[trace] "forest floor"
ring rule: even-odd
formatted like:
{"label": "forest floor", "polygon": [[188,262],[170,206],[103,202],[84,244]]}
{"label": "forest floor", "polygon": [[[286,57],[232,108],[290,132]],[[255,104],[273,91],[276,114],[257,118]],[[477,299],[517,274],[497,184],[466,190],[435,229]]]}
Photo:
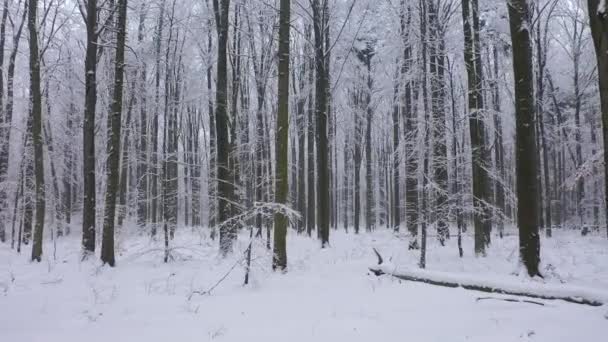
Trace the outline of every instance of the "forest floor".
{"label": "forest floor", "polygon": [[[607,308],[539,300],[544,306],[495,300],[478,300],[479,297],[507,298],[511,297],[402,281],[371,275],[367,268],[377,262],[371,247],[376,247],[391,264],[416,267],[420,251],[407,251],[407,237],[397,236],[385,230],[357,235],[331,232],[331,248],[321,250],[316,240],[290,233],[288,239],[289,273],[283,274],[270,271],[270,256],[261,240],[255,241],[250,285],[243,287],[244,272],[243,257],[249,234],[240,235],[234,254],[225,259],[219,258],[216,243],[184,227],[172,242],[172,262],[162,263],[162,244],[147,237],[121,237],[116,268],[101,267],[97,260],[80,261],[79,234],[45,245],[44,261],[40,264],[29,262],[29,245],[19,256],[5,244],[0,245],[0,341],[54,342],[187,341],[319,341],[371,342],[376,341],[552,341],[605,341],[608,334]],[[602,290],[608,290],[608,241],[604,234],[581,237],[579,233],[556,231],[552,239],[542,239],[542,269],[547,283],[582,286]],[[542,280],[528,278],[518,265],[517,237],[513,234],[500,240],[496,236],[486,258],[476,258],[472,253],[472,238],[467,235],[464,240],[465,256],[459,259],[455,237],[443,248],[431,237],[427,259],[427,269],[486,277],[493,281],[505,280],[536,284]]]}

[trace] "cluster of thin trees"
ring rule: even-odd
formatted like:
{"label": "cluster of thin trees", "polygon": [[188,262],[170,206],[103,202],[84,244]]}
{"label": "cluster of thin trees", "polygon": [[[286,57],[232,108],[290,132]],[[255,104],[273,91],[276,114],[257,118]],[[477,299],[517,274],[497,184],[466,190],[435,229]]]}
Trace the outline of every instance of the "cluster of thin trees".
{"label": "cluster of thin trees", "polygon": [[[115,266],[115,237],[128,228],[164,241],[164,261],[171,259],[170,246],[178,227],[191,227],[218,239],[222,256],[231,252],[241,229],[273,250],[273,269],[285,270],[287,263],[286,231],[318,236],[322,247],[329,246],[331,229],[371,231],[383,227],[408,236],[408,248],[421,251],[420,266],[425,267],[427,238],[436,237],[442,246],[454,235],[463,256],[462,236],[471,224],[476,255],[484,256],[493,236],[508,234],[512,222],[518,227],[521,257],[531,277],[538,274],[541,228],[549,238],[554,228],[580,228],[585,235],[606,223],[608,156],[602,152],[608,141],[608,25],[605,0],[581,0],[493,1],[477,0],[309,1],[181,0],[2,0],[0,39],[0,239],[20,251],[23,244],[32,244],[32,260],[41,261],[44,232],[55,240],[82,226],[83,259],[91,256],[100,244],[102,262]],[[20,61],[29,54],[29,67]]]}

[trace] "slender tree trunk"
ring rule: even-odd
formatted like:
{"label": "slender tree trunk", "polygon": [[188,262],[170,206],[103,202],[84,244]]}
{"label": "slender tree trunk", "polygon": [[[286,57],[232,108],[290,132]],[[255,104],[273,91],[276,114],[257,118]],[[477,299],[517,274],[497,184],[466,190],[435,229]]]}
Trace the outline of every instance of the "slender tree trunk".
{"label": "slender tree trunk", "polygon": [[[8,124],[4,122],[5,117],[4,106],[4,62],[5,42],[6,32],[5,34],[6,25],[9,9],[8,5],[10,1],[4,0],[3,5],[2,19],[0,23],[0,183],[4,183],[6,179],[6,174],[7,164],[3,160],[2,155],[7,154],[9,141],[5,138],[6,132],[9,128],[3,128]],[[5,227],[4,223],[7,218],[5,214],[8,209],[7,196],[6,191],[2,190],[0,192],[0,221],[0,242],[5,242],[6,238]]]}
{"label": "slender tree trunk", "polygon": [[429,197],[427,192],[427,188],[429,175],[429,154],[426,148],[430,146],[430,121],[428,103],[427,71],[428,69],[428,42],[427,37],[428,23],[427,2],[421,1],[420,25],[421,49],[421,61],[422,65],[421,82],[424,122],[424,137],[422,150],[423,158],[423,176],[421,200],[421,213],[422,217],[421,228],[421,242],[419,267],[424,269],[426,265],[427,227],[429,219],[428,202]]}
{"label": "slender tree trunk", "polygon": [[361,105],[362,101],[361,96],[361,91],[357,89],[353,95],[354,105],[357,110],[355,113],[354,123],[355,127],[354,150],[353,156],[354,164],[354,195],[353,193],[354,201],[354,228],[355,234],[359,233],[360,226],[361,206],[361,191],[360,180],[362,157],[362,149],[361,142],[363,138],[362,135],[362,128],[363,120],[361,110]]}
{"label": "slender tree trunk", "polygon": [[317,144],[317,193],[318,203],[317,207],[318,213],[318,229],[322,247],[327,247],[329,243],[329,190],[329,180],[330,174],[328,160],[329,153],[327,128],[328,100],[328,80],[326,72],[326,68],[323,29],[323,11],[326,6],[321,7],[318,0],[312,0],[315,50],[315,69],[316,73],[315,86],[315,101]]}
{"label": "slender tree trunk", "polygon": [[393,101],[392,121],[393,131],[392,130],[393,138],[393,144],[392,148],[393,152],[392,157],[392,178],[393,186],[392,196],[393,222],[392,227],[394,232],[399,232],[400,228],[400,189],[399,158],[400,129],[399,114],[399,84],[397,79],[395,79]]}
{"label": "slender tree trunk", "polygon": [[42,245],[45,214],[45,194],[44,171],[43,141],[42,132],[42,99],[40,82],[40,62],[38,42],[37,0],[29,0],[28,17],[29,42],[30,58],[30,88],[32,103],[32,136],[34,152],[35,192],[36,211],[31,260],[40,262],[42,255]]}
{"label": "slender tree trunk", "polygon": [[403,88],[400,101],[401,109],[401,114],[404,120],[404,156],[403,156],[405,167],[405,216],[406,226],[410,235],[409,249],[418,249],[418,178],[417,174],[418,170],[418,166],[416,153],[417,149],[416,143],[417,139],[417,113],[413,110],[412,101],[412,82],[409,75],[412,67],[412,47],[409,41],[409,32],[412,19],[411,8],[407,5],[405,0],[401,0],[400,11],[400,20],[401,36],[404,46],[403,57],[401,63],[400,75]]}
{"label": "slender tree trunk", "polygon": [[96,211],[95,148],[95,119],[97,95],[97,91],[96,87],[98,36],[97,28],[97,0],[88,0],[86,17],[87,37],[85,64],[85,97],[83,131],[83,174],[84,180],[82,242],[84,254],[83,257],[86,258],[88,254],[93,254],[95,250],[96,230],[95,231]]}
{"label": "slender tree trunk", "polygon": [[303,233],[306,225],[306,177],[307,173],[306,164],[306,133],[307,129],[306,116],[306,111],[305,107],[306,103],[305,88],[306,66],[305,57],[301,61],[301,66],[299,76],[298,98],[296,106],[296,133],[298,141],[298,153],[297,180],[292,180],[297,183],[297,208],[301,216],[301,220],[297,224],[298,230],[297,228],[298,233]]}
{"label": "slender tree trunk", "polygon": [[[140,105],[139,120],[140,135],[139,138],[137,172],[138,185],[137,194],[137,219],[139,227],[144,227],[147,223],[149,207],[148,189],[149,185],[148,181],[149,177],[148,167],[149,157],[148,151],[149,145],[149,139],[146,90],[147,88],[147,66],[146,59],[142,57],[140,67],[139,93],[140,98],[139,105]],[[141,3],[137,40],[140,47],[142,46],[144,37],[146,12],[146,2]]]}
{"label": "slender tree trunk", "polygon": [[158,228],[159,212],[159,202],[158,200],[160,196],[158,188],[159,184],[159,175],[161,171],[158,164],[159,148],[158,138],[159,132],[160,89],[160,68],[162,39],[165,11],[165,0],[163,0],[161,4],[159,16],[155,34],[155,103],[152,126],[149,133],[151,136],[151,152],[150,163],[148,167],[149,173],[148,181],[150,184],[150,200],[149,218],[151,226],[151,235],[155,238]]}
{"label": "slender tree trunk", "polygon": [[505,193],[503,184],[505,181],[504,154],[502,131],[500,92],[498,85],[499,71],[499,65],[498,52],[495,44],[492,44],[493,68],[494,74],[491,82],[492,94],[492,100],[494,113],[493,117],[495,133],[494,134],[494,157],[496,165],[495,172],[497,178],[495,181],[495,199],[494,203],[496,207],[497,213],[495,216],[500,237],[503,237],[504,226],[505,204]]}
{"label": "slender tree trunk", "polygon": [[373,111],[371,107],[371,100],[373,88],[373,84],[371,72],[371,61],[373,53],[366,59],[367,77],[367,87],[365,97],[366,128],[365,139],[365,154],[366,166],[365,170],[366,180],[366,211],[365,215],[366,219],[366,231],[370,232],[375,229],[376,218],[374,214],[376,210],[374,200],[374,182],[372,166],[373,166],[372,151],[372,129]]}
{"label": "slender tree trunk", "polygon": [[[13,47],[9,57],[7,77],[7,95],[6,112],[1,106],[3,101],[0,100],[0,183],[5,183],[8,170],[10,140],[12,127],[12,120],[14,104],[14,80],[16,61],[21,36],[23,27],[26,20],[27,11],[29,0],[24,2],[24,7],[21,19],[18,24],[16,31],[13,35]],[[6,209],[6,192],[2,189],[0,192],[0,214],[4,213]],[[4,223],[0,222],[0,241],[4,241]],[[29,239],[31,229],[23,232],[27,242]],[[3,14],[3,23],[7,14],[8,10],[6,7]],[[3,61],[4,50],[3,46],[0,52]],[[1,32],[4,28],[0,28],[0,34],[3,40],[4,34]],[[4,96],[0,91],[0,98]],[[4,69],[1,64],[0,69]],[[0,71],[0,79],[2,75]]]}
{"label": "slender tree trunk", "polygon": [[120,170],[119,191],[118,189],[117,226],[119,230],[122,227],[124,220],[128,213],[128,201],[131,181],[130,180],[131,167],[130,162],[130,156],[129,152],[132,138],[131,136],[132,130],[131,125],[133,108],[136,102],[134,89],[131,89],[130,93],[131,93],[127,106],[127,115],[122,124],[123,126],[122,130],[123,134],[121,145]]}
{"label": "slender tree trunk", "polygon": [[[317,139],[316,130],[317,130],[313,107],[314,102],[313,93],[314,59],[309,56],[308,61],[309,65],[308,70],[308,82],[309,86],[308,103],[308,109],[307,107],[308,117],[307,146],[307,185],[308,189],[307,194],[307,204],[306,225],[307,233],[310,237],[316,226],[317,220],[316,214],[317,202],[315,182],[316,182],[315,172],[316,168],[315,159],[315,147]],[[311,28],[308,26],[305,33],[308,40],[311,38]]]}

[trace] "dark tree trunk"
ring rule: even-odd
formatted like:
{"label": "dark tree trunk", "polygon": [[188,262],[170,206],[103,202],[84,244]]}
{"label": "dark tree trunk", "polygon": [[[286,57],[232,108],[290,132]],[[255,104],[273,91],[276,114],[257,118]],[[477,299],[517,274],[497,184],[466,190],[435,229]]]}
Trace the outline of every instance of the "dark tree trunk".
{"label": "dark tree trunk", "polygon": [[[599,84],[602,119],[603,145],[605,150],[608,149],[608,19],[605,7],[601,13],[599,6],[600,0],[588,0],[588,9],[590,17],[590,21],[591,31],[597,59],[598,77]],[[605,177],[608,177],[608,153],[604,153],[604,171]],[[608,205],[608,181],[605,181],[605,187],[604,192],[605,200],[605,204]]]}
{"label": "dark tree trunk", "polygon": [[[69,236],[71,229],[72,214],[74,198],[74,179],[75,174],[74,170],[75,158],[74,147],[71,141],[68,139],[64,144],[63,148],[65,164],[65,169],[63,173],[63,207],[66,226],[65,234]],[[66,136],[72,136],[77,133],[74,130],[74,121],[76,114],[76,109],[73,82],[73,72],[70,67],[68,71],[69,103],[69,107],[66,116],[66,123],[65,132]],[[68,64],[71,65],[71,53],[68,53]]]}
{"label": "dark tree trunk", "polygon": [[301,61],[301,65],[299,75],[298,98],[296,106],[296,133],[298,141],[298,153],[297,180],[292,180],[297,183],[297,208],[302,218],[298,221],[297,228],[298,233],[302,233],[305,231],[306,221],[306,177],[307,173],[306,164],[306,134],[307,128],[305,104],[306,106],[305,82],[306,72],[307,74],[305,57]]}
{"label": "dark tree trunk", "polygon": [[[275,202],[280,204],[287,205],[288,198],[288,143],[289,121],[289,83],[290,15],[290,0],[280,0],[279,32],[278,53],[278,105],[275,152],[276,156],[275,190],[276,192]],[[287,268],[286,237],[288,220],[284,213],[275,213],[274,230],[273,269],[283,271]]]}
{"label": "dark tree trunk", "polygon": [[373,111],[371,106],[371,102],[373,87],[373,83],[371,71],[371,60],[374,53],[371,49],[370,53],[364,63],[365,63],[367,71],[367,88],[365,91],[365,102],[364,102],[366,117],[365,150],[365,154],[366,166],[365,170],[366,186],[366,211],[365,215],[366,219],[366,231],[370,232],[374,230],[376,221],[375,212],[374,193],[375,195],[373,172],[372,168],[374,162],[372,158],[372,129]]}
{"label": "dark tree trunk", "polygon": [[108,141],[107,152],[108,156],[107,165],[107,186],[105,200],[105,209],[102,238],[101,253],[101,259],[102,263],[106,263],[112,267],[115,265],[114,244],[115,219],[116,209],[116,202],[119,189],[120,169],[120,147],[122,119],[123,89],[123,83],[125,52],[127,9],[127,0],[118,0],[117,6],[118,14],[118,18],[116,30],[116,48],[113,97],[108,118]]}
{"label": "dark tree trunk", "polygon": [[98,36],[97,15],[97,0],[88,0],[86,17],[87,37],[85,64],[85,96],[83,130],[83,175],[84,179],[82,244],[85,258],[90,254],[94,253],[96,236],[95,225],[96,218],[95,161],[95,119],[97,95],[96,83],[97,65]]}
{"label": "dark tree trunk", "polygon": [[418,181],[417,143],[417,113],[413,110],[412,101],[412,91],[413,87],[412,83],[409,79],[409,74],[412,68],[412,47],[409,41],[409,32],[412,18],[411,9],[406,3],[405,0],[401,0],[400,16],[401,34],[404,46],[403,56],[400,73],[401,81],[403,85],[403,89],[400,102],[401,108],[401,114],[404,120],[404,141],[405,187],[405,216],[406,224],[410,237],[408,249],[418,249]]}
{"label": "dark tree trunk", "polygon": [[511,38],[513,49],[513,65],[515,85],[516,133],[516,154],[517,188],[518,206],[517,215],[519,230],[520,257],[530,276],[539,275],[540,250],[537,199],[538,183],[536,179],[537,161],[535,156],[536,144],[534,125],[534,117],[535,105],[533,95],[532,52],[530,37],[530,15],[526,0],[512,0],[508,8],[509,12]]}
{"label": "dark tree trunk", "polygon": [[354,123],[355,127],[354,148],[353,158],[354,162],[354,195],[353,193],[354,201],[354,228],[355,234],[359,233],[360,226],[361,206],[361,197],[360,174],[362,159],[362,149],[361,142],[363,138],[362,135],[362,129],[363,119],[361,118],[360,107],[362,102],[360,90],[355,90],[353,97],[354,105],[357,110],[355,113]]}
{"label": "dark tree trunk", "polygon": [[[215,229],[217,222],[217,152],[217,142],[214,104],[212,94],[213,72],[213,63],[209,59],[206,72],[209,124],[208,131],[209,129],[208,174],[208,180],[207,184],[208,188],[208,224],[211,231],[210,238],[215,239]],[[210,56],[212,53],[213,42],[211,29],[209,28],[207,40],[207,52]],[[209,20],[208,25],[211,27],[211,21]]]}
{"label": "dark tree trunk", "polygon": [[330,175],[328,159],[329,154],[327,129],[328,89],[328,80],[326,72],[325,51],[324,44],[323,11],[326,10],[326,6],[321,7],[318,0],[312,0],[315,52],[315,69],[316,73],[315,86],[315,101],[317,144],[317,193],[318,203],[317,207],[318,213],[318,229],[322,247],[327,247],[329,243],[329,180]]}
{"label": "dark tree trunk", "polygon": [[422,214],[420,245],[420,255],[419,268],[426,268],[427,225],[429,220],[428,202],[429,198],[426,188],[427,189],[429,174],[429,154],[426,148],[430,146],[430,121],[428,103],[428,89],[427,85],[428,61],[428,44],[427,35],[428,23],[427,2],[421,1],[420,25],[421,49],[421,59],[422,67],[421,82],[424,122],[425,122],[423,148],[422,152],[423,156],[423,169],[421,203],[421,216]]}
{"label": "dark tree trunk", "polygon": [[35,220],[31,260],[40,262],[42,255],[42,246],[45,212],[45,194],[44,171],[43,141],[42,130],[42,102],[40,72],[40,62],[38,42],[37,0],[29,0],[28,17],[29,42],[30,58],[30,92],[32,103],[32,138],[34,151],[35,195],[36,216]]}
{"label": "dark tree trunk", "polygon": [[475,255],[485,255],[485,248],[489,241],[489,227],[491,227],[487,213],[488,209],[485,203],[487,191],[487,175],[484,169],[487,152],[485,146],[486,137],[482,110],[483,112],[482,80],[481,59],[479,55],[479,40],[475,37],[479,34],[478,25],[477,0],[472,0],[472,13],[470,7],[469,0],[462,0],[463,25],[465,49],[464,55],[468,81],[468,104],[471,144],[473,165],[472,170],[474,218],[475,242]]}
{"label": "dark tree trunk", "polygon": [[[315,159],[315,147],[317,139],[316,130],[316,123],[313,106],[314,102],[313,95],[314,58],[309,57],[308,80],[309,87],[308,102],[308,120],[307,143],[307,185],[308,189],[307,194],[307,204],[306,225],[307,233],[310,237],[313,231],[316,227],[317,219],[316,215],[317,201],[315,186],[316,182],[315,173],[316,168]],[[311,29],[309,25],[306,30],[306,36],[309,41],[311,38]]]}
{"label": "dark tree trunk", "polygon": [[231,150],[231,143],[229,135],[229,122],[227,97],[228,93],[227,72],[227,54],[228,32],[229,23],[228,18],[230,4],[230,0],[214,0],[213,2],[216,21],[218,40],[217,74],[216,85],[216,99],[215,124],[217,137],[217,166],[218,212],[218,221],[220,225],[220,245],[221,251],[224,256],[232,251],[234,241],[236,238],[236,229],[231,225],[225,225],[232,213],[230,200],[234,198],[233,193],[232,177],[230,172],[229,157]]}
{"label": "dark tree trunk", "polygon": [[32,101],[32,139],[34,147],[34,158],[35,190],[34,195],[36,206],[36,219],[34,225],[34,235],[32,241],[32,261],[42,261],[42,241],[44,226],[45,202],[44,179],[44,158],[42,148],[43,143],[42,130],[42,94],[40,90],[40,57],[38,47],[38,22],[37,17],[38,1],[34,0],[29,0],[28,17],[27,26],[30,33],[30,94]]}

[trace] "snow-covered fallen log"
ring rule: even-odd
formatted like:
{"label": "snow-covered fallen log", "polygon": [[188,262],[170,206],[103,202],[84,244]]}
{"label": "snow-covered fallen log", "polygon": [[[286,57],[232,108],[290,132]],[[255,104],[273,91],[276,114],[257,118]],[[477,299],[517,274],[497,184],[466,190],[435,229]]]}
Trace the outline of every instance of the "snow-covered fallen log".
{"label": "snow-covered fallen log", "polygon": [[377,276],[384,275],[388,275],[402,280],[418,282],[433,285],[454,288],[461,288],[476,291],[549,300],[560,300],[572,303],[589,305],[594,306],[601,306],[608,302],[608,293],[593,289],[574,286],[556,285],[534,282],[524,283],[512,281],[508,282],[501,280],[486,279],[472,275],[450,273],[446,272],[400,267],[384,263],[379,253],[375,251],[379,260],[379,264],[369,267],[369,270]]}

